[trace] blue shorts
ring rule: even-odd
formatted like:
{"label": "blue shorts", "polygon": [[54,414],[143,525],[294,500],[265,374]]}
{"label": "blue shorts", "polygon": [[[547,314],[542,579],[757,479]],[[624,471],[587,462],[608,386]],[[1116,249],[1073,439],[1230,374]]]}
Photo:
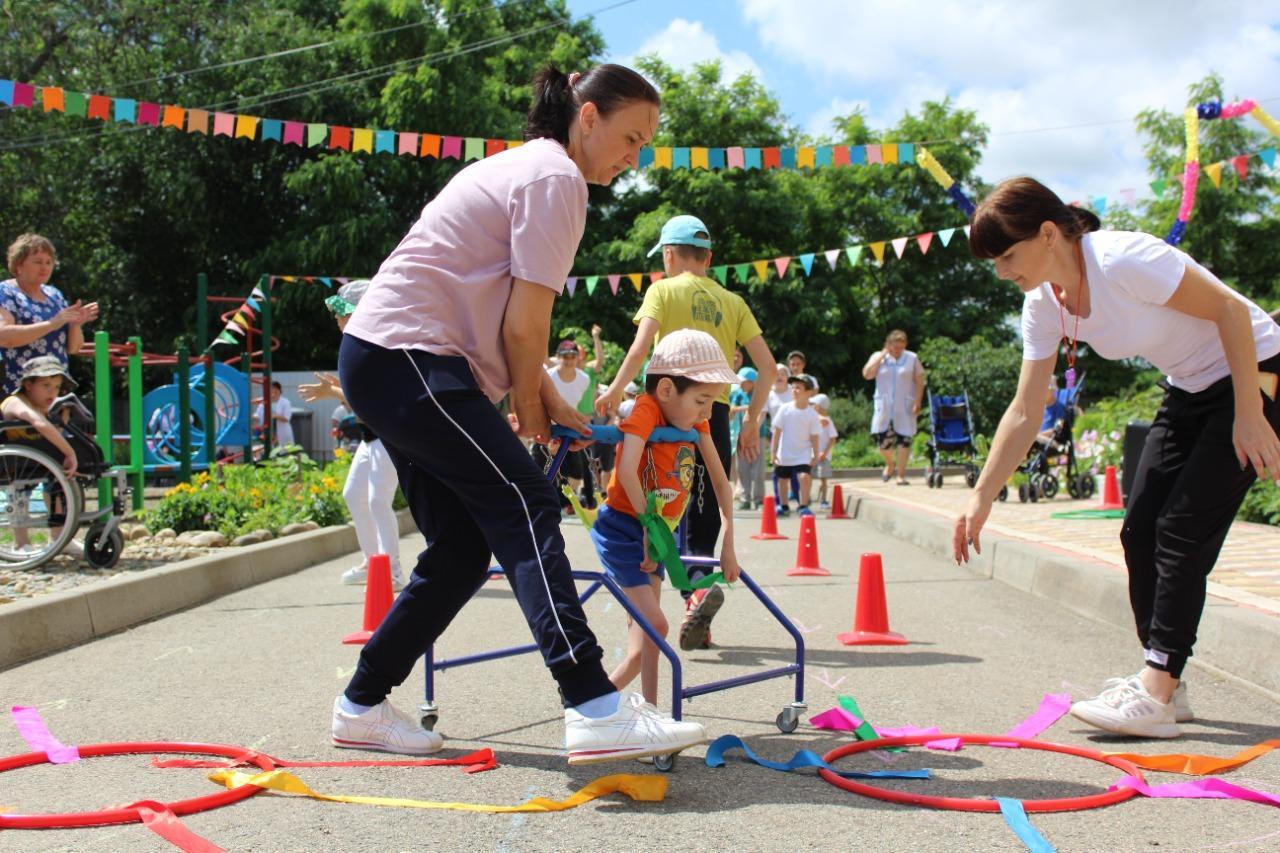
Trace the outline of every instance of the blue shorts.
{"label": "blue shorts", "polygon": [[643,547],[643,528],[639,521],[629,514],[614,510],[605,505],[600,508],[596,521],[589,532],[604,570],[620,587],[627,588],[651,585],[651,577],[665,578],[665,573],[661,563],[653,573],[641,571],[640,565],[644,558]]}

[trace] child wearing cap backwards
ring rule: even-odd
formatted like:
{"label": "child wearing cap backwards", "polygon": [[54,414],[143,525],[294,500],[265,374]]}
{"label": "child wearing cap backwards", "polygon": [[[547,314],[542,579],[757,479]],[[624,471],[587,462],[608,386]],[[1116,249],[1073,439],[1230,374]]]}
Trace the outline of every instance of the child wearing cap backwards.
{"label": "child wearing cap backwards", "polygon": [[[607,413],[616,409],[624,385],[637,374],[652,342],[680,329],[695,329],[711,335],[719,345],[726,365],[732,361],[734,344],[742,344],[758,370],[775,362],[758,324],[745,300],[707,276],[712,256],[710,230],[697,216],[679,215],[664,223],[659,241],[648,254],[661,252],[665,277],[647,289],[642,305],[633,318],[637,326],[636,336],[608,392],[597,401],[597,410]],[[706,456],[700,452],[694,489],[695,499],[688,515],[689,553],[698,556],[713,556],[720,529],[721,509],[714,491],[706,486]],[[714,586],[686,596],[686,616],[680,632],[680,647],[685,650],[701,648],[708,644],[706,629],[724,599],[723,591]],[[731,467],[728,385],[713,404],[710,419],[712,445],[725,471]],[[760,453],[758,428],[767,399],[767,388],[757,388],[749,403],[739,440],[742,459],[750,460]],[[691,579],[707,573],[699,566],[690,566]]]}
{"label": "child wearing cap backwards", "polygon": [[[708,420],[713,403],[735,377],[714,338],[703,332],[682,329],[663,337],[655,349],[646,374],[646,393],[637,399],[632,414],[619,424],[624,436],[613,482],[590,534],[606,572],[620,585],[649,624],[664,637],[669,629],[658,600],[664,571],[649,555],[648,537],[636,515],[647,510],[649,493],[654,491],[663,502],[659,513],[674,529],[683,514],[694,482],[695,457],[693,443],[646,443],[655,428],[668,425],[683,430],[695,430],[720,507],[724,534],[719,565],[727,581],[736,581],[740,571],[734,551],[731,507],[732,489],[711,440]],[[609,678],[620,691],[640,673],[642,695],[649,704],[656,704],[658,649],[634,622],[630,625],[627,655]]]}
{"label": "child wearing cap backwards", "polygon": [[838,433],[833,421],[828,412],[831,400],[824,394],[815,394],[810,401],[810,405],[819,413],[821,432],[819,443],[819,452],[813,474],[819,481],[819,499],[821,508],[826,509],[830,507],[827,497],[828,491],[828,480],[832,474],[831,456]]}
{"label": "child wearing cap backwards", "polygon": [[[811,470],[818,457],[821,428],[819,414],[808,404],[815,383],[807,374],[798,374],[789,378],[793,399],[778,410],[773,420],[771,455],[774,462],[776,476],[790,478],[793,493],[799,502],[798,516],[812,515],[810,508]],[[789,515],[788,503],[782,502],[777,510],[780,515]]]}

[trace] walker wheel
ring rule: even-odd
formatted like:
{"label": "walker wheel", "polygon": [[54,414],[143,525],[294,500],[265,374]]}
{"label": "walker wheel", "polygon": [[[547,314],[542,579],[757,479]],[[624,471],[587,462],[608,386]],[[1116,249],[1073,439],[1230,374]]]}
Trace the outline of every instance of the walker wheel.
{"label": "walker wheel", "polygon": [[1018,489],[1018,498],[1021,503],[1026,503],[1028,500],[1028,488],[1026,484],[1019,484]]}
{"label": "walker wheel", "polygon": [[935,488],[941,489],[943,486],[943,482],[944,482],[942,473],[940,471],[935,474],[934,480],[935,482]]}
{"label": "walker wheel", "polygon": [[799,720],[799,715],[795,710],[789,707],[783,709],[777,716],[775,722],[779,731],[785,734],[789,734],[795,732],[798,726]]}
{"label": "walker wheel", "polygon": [[971,468],[966,471],[965,480],[967,486],[971,489],[975,487],[979,477],[979,474],[977,470]]}
{"label": "walker wheel", "polygon": [[1003,486],[998,495],[998,500],[1002,502],[1008,501],[1009,494],[1009,490],[1007,485]]}
{"label": "walker wheel", "polygon": [[1073,499],[1079,499],[1081,496],[1080,482],[1079,477],[1074,478],[1068,478],[1067,483],[1067,489],[1069,496]]}
{"label": "walker wheel", "polygon": [[1081,475],[1080,484],[1081,498],[1087,499],[1093,496],[1096,490],[1096,482],[1092,476],[1087,475]]}
{"label": "walker wheel", "polygon": [[1059,482],[1057,477],[1051,474],[1041,476],[1039,483],[1039,490],[1046,500],[1052,499],[1057,495],[1059,488]]}
{"label": "walker wheel", "polygon": [[419,719],[420,727],[427,731],[433,731],[439,720],[439,712],[436,710],[421,710]]}
{"label": "walker wheel", "polygon": [[669,754],[653,756],[653,762],[655,769],[661,772],[668,773],[673,771],[675,765],[676,757],[674,752]]}

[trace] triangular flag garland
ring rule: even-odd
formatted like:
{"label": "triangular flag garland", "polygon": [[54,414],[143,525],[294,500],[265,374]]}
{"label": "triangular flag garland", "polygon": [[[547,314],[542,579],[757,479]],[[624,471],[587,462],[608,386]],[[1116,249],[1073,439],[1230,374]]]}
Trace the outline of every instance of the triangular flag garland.
{"label": "triangular flag garland", "polygon": [[[209,350],[219,344],[240,344],[243,337],[257,319],[267,298],[262,285],[253,285],[250,293],[226,323],[223,329],[208,346]],[[276,282],[294,282],[319,283],[331,289],[334,283],[345,284],[354,277],[340,276],[283,275],[269,274],[262,277],[267,286],[267,291]]]}
{"label": "triangular flag garland", "polygon": [[[243,114],[218,112],[212,115],[212,136],[357,153],[401,155],[468,161],[485,158],[521,145],[523,141],[388,129],[356,128],[319,122],[308,123]],[[639,151],[639,169],[784,169],[789,170],[915,163],[919,146],[914,143],[882,143],[878,145],[836,145],[753,147],[647,146]],[[46,87],[0,79],[0,104],[35,109],[35,93],[39,91],[43,113],[57,112],[82,118],[176,129],[209,136],[209,111],[105,95],[76,92],[53,86]]]}

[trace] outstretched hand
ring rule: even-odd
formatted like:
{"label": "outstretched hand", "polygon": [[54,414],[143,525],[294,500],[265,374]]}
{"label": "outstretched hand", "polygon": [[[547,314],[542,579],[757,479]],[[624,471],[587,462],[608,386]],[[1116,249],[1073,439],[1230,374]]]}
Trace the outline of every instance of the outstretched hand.
{"label": "outstretched hand", "polygon": [[953,549],[957,564],[969,562],[969,546],[972,545],[975,554],[981,555],[980,534],[990,513],[991,504],[983,501],[976,495],[971,500],[965,513],[956,519],[953,535]]}

